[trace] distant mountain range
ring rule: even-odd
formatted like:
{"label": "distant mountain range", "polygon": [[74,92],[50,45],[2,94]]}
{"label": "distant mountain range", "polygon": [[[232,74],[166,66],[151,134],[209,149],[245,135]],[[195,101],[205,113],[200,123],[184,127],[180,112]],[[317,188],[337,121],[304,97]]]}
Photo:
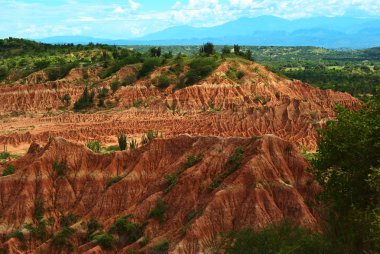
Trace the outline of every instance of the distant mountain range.
{"label": "distant mountain range", "polygon": [[263,46],[314,46],[330,48],[366,48],[380,46],[380,18],[357,18],[344,16],[340,17],[324,17],[306,18],[294,20],[289,20],[271,16],[262,16],[254,18],[243,18],[220,25],[212,27],[203,27],[179,26],[173,27],[132,40],[114,40],[77,36],[71,36],[51,37],[38,40],[38,41],[48,43],[65,43],[86,44],[90,42],[117,45],[196,45],[209,41],[219,45],[232,44]]}

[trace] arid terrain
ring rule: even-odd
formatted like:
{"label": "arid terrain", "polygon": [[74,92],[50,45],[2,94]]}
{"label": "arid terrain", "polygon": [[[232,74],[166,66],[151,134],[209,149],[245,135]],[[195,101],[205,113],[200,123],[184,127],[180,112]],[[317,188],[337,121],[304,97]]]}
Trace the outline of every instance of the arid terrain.
{"label": "arid terrain", "polygon": [[[337,104],[350,108],[356,108],[361,102],[346,93],[318,89],[301,82],[276,75],[258,64],[247,60],[227,58],[207,77],[191,86],[175,90],[173,82],[165,90],[155,87],[156,78],[165,72],[174,81],[169,71],[171,66],[161,66],[145,77],[138,79],[129,85],[120,87],[106,96],[106,108],[94,108],[77,112],[61,98],[70,94],[72,104],[82,96],[86,82],[92,82],[92,89],[110,88],[115,81],[121,82],[138,71],[140,65],[126,65],[108,78],[99,78],[100,67],[72,69],[64,78],[49,82],[43,70],[11,83],[0,86],[0,150],[4,146],[8,152],[20,155],[19,159],[11,158],[0,166],[0,173],[10,162],[14,167],[14,174],[0,177],[0,233],[3,237],[0,246],[6,253],[135,253],[160,253],[157,244],[166,240],[169,244],[169,253],[213,253],[221,250],[220,234],[249,226],[257,229],[286,220],[316,231],[321,230],[319,214],[314,210],[312,197],[321,190],[307,170],[309,165],[302,155],[301,151],[315,151],[317,142],[317,129],[336,116],[334,110]],[[139,143],[138,148],[97,155],[83,144],[90,140],[99,140],[104,145],[117,145],[117,136],[124,132],[130,141],[134,137]],[[101,247],[99,238],[107,236],[107,229],[115,235],[118,243],[112,248]],[[149,130],[157,131],[160,135],[146,144],[140,144],[141,137]],[[121,222],[132,227],[129,234],[120,233],[117,228]],[[91,231],[89,224],[93,217],[103,226]],[[241,78],[234,78],[228,73],[231,69],[245,73]],[[98,231],[102,232],[94,240],[88,235]],[[22,233],[23,237],[7,237],[14,232]]]}

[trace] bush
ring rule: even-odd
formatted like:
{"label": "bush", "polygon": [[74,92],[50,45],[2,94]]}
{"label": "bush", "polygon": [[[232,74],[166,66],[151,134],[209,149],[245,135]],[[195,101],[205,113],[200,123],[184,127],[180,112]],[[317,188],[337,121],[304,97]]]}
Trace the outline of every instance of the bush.
{"label": "bush", "polygon": [[74,224],[78,221],[78,217],[75,214],[71,213],[66,214],[68,215],[63,215],[60,220],[60,225],[63,227],[68,227]]}
{"label": "bush", "polygon": [[163,200],[160,199],[156,204],[156,206],[150,211],[149,216],[151,218],[153,218],[161,222],[162,224],[165,211],[165,206]]}
{"label": "bush", "polygon": [[97,140],[92,140],[94,141],[88,141],[86,144],[87,147],[91,150],[96,153],[99,153],[101,148],[101,142]]}
{"label": "bush", "polygon": [[140,78],[148,76],[156,67],[160,66],[161,62],[159,58],[146,58],[143,63],[142,67],[138,73],[138,78]]}
{"label": "bush", "polygon": [[129,219],[132,215],[128,215],[122,217],[118,219],[110,226],[109,231],[109,232],[113,234],[117,234],[118,236],[122,236],[126,237],[126,243],[128,244],[132,243],[136,241],[141,237],[143,233],[142,226],[139,224],[130,221]]}
{"label": "bush", "polygon": [[163,89],[167,88],[170,84],[171,81],[170,81],[169,77],[164,74],[163,74],[158,78],[158,82],[156,86],[161,89]]}
{"label": "bush", "polygon": [[67,63],[57,67],[52,67],[48,69],[45,70],[48,76],[48,80],[51,81],[53,81],[64,78],[70,71],[72,69],[78,66],[78,64],[76,63]]}
{"label": "bush", "polygon": [[327,253],[332,250],[333,250],[326,239],[321,235],[313,232],[307,229],[297,227],[289,223],[284,222],[279,226],[270,226],[260,231],[254,231],[251,229],[245,229],[235,233],[231,233],[226,241],[227,245],[225,248],[227,254],[244,254],[267,253],[301,253],[314,254]]}
{"label": "bush", "polygon": [[95,218],[91,218],[87,223],[87,235],[89,236],[91,235],[98,230],[103,228],[103,224],[102,226]]}
{"label": "bush", "polygon": [[164,240],[162,241],[157,244],[153,246],[153,253],[156,254],[167,253],[169,249],[170,245],[170,242],[168,240]]}
{"label": "bush", "polygon": [[93,238],[100,247],[105,250],[111,250],[115,247],[116,243],[115,239],[114,238],[111,234],[104,232],[99,232],[93,236]]}
{"label": "bush", "polygon": [[193,60],[190,64],[190,68],[188,72],[186,73],[185,78],[186,79],[185,84],[186,86],[196,84],[194,83],[198,82],[206,77],[211,74],[214,69],[218,66],[216,59],[213,57],[198,57]]}
{"label": "bush", "polygon": [[2,176],[6,176],[14,174],[15,170],[14,172],[14,165],[10,164],[3,170]]}
{"label": "bush", "polygon": [[112,185],[122,180],[122,177],[121,176],[118,176],[111,178],[109,182],[107,183],[106,188],[107,189]]}
{"label": "bush", "polygon": [[0,153],[0,159],[4,160],[9,158],[10,157],[10,153],[5,151],[4,151]]}
{"label": "bush", "polygon": [[73,235],[74,231],[73,229],[66,227],[64,229],[55,236],[53,237],[52,242],[52,247],[53,245],[56,249],[63,250],[68,250],[66,251],[71,252],[73,251],[73,247],[71,243],[69,242],[69,238]]}
{"label": "bush", "polygon": [[125,134],[121,134],[118,136],[118,140],[119,148],[122,152],[123,151],[127,149],[127,138]]}
{"label": "bush", "polygon": [[94,91],[91,91],[91,93],[89,93],[88,87],[85,87],[81,97],[74,103],[74,109],[75,111],[79,111],[85,109],[91,108],[93,106],[94,100],[94,95],[95,97]]}
{"label": "bush", "polygon": [[126,76],[122,82],[122,84],[120,85],[125,86],[129,86],[133,84],[136,80],[136,76],[134,75],[129,75],[127,76]]}
{"label": "bush", "polygon": [[63,162],[61,163],[57,161],[55,161],[53,165],[53,168],[55,172],[56,172],[58,176],[65,176],[67,172],[68,169],[67,166],[66,162]]}
{"label": "bush", "polygon": [[110,87],[113,93],[115,93],[119,87],[120,85],[121,84],[117,81],[114,81],[111,85]]}

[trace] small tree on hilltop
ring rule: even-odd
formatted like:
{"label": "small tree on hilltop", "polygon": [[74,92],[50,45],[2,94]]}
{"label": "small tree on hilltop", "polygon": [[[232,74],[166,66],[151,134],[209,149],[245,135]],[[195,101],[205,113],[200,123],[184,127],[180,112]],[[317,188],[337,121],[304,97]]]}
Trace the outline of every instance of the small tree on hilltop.
{"label": "small tree on hilltop", "polygon": [[234,54],[239,55],[240,53],[240,46],[237,44],[235,44],[234,47]]}
{"label": "small tree on hilltop", "polygon": [[210,42],[207,42],[207,43],[203,45],[200,49],[200,53],[206,53],[204,54],[209,55],[213,54],[215,50],[214,49],[214,44]]}

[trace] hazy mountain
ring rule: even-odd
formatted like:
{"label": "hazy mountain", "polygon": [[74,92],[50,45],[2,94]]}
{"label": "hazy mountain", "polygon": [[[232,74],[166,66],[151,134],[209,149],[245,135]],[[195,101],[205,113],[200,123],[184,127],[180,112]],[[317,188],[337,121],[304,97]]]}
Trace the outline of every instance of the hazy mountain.
{"label": "hazy mountain", "polygon": [[151,45],[169,45],[182,44],[186,45],[201,44],[207,41],[210,41],[216,44],[232,44],[237,43],[243,45],[289,46],[317,46],[331,48],[340,48],[344,47],[353,48],[364,48],[378,46],[380,45],[380,18],[374,18],[334,17],[324,17],[306,18],[294,20],[289,20],[271,16],[262,16],[254,18],[243,18],[223,24],[218,26],[201,28],[188,26],[179,26],[173,27],[132,40],[111,40],[78,36],[80,37],[53,37],[42,39],[39,41],[50,43],[78,43],[85,44],[90,42],[120,45],[136,44]]}

